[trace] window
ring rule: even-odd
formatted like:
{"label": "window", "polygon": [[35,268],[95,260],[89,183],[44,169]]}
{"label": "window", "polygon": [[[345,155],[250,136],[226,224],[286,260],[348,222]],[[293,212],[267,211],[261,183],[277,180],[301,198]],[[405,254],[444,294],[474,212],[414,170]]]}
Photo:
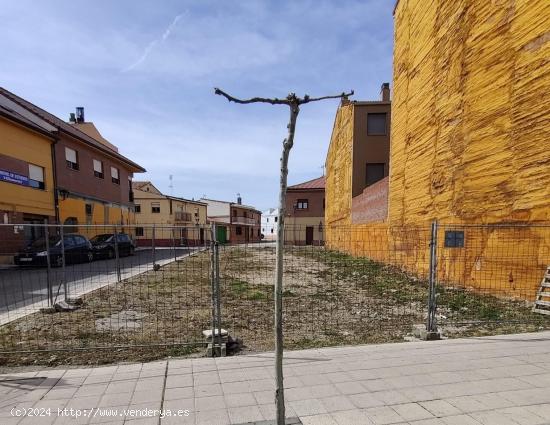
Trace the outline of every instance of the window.
{"label": "window", "polygon": [[88,215],[92,215],[92,205],[90,204],[85,204],[85,214]]}
{"label": "window", "polygon": [[274,232],[274,229],[272,228],[271,227],[270,231],[273,235]]}
{"label": "window", "polygon": [[250,237],[253,237],[253,230],[255,229],[251,228],[250,229]]}
{"label": "window", "polygon": [[101,161],[94,159],[93,160],[94,176],[103,179],[104,177],[103,168],[103,164]]}
{"label": "window", "polygon": [[278,218],[279,217],[274,217],[274,221],[277,222]]}
{"label": "window", "polygon": [[65,147],[65,154],[67,167],[74,170],[79,170],[78,159],[77,151],[74,150],[67,147]]}
{"label": "window", "polygon": [[369,186],[384,178],[385,170],[385,163],[366,163],[366,186]]}
{"label": "window", "polygon": [[367,135],[387,135],[386,124],[386,119],[387,113],[368,113],[367,116]]}
{"label": "window", "polygon": [[111,172],[112,182],[116,184],[120,184],[119,171],[117,168],[113,167],[111,167]]}
{"label": "window", "polygon": [[82,246],[86,245],[86,241],[87,242],[85,238],[81,236],[75,235],[73,235],[73,239],[76,245],[78,246]]}
{"label": "window", "polygon": [[460,248],[464,247],[464,231],[452,231],[448,230],[450,231],[445,231],[445,239],[444,246],[448,248]]}
{"label": "window", "polygon": [[236,235],[242,235],[242,227],[238,226],[240,227],[236,227]]}
{"label": "window", "polygon": [[269,223],[269,219],[268,217],[266,222]]}
{"label": "window", "polygon": [[236,217],[237,215],[237,211],[235,210],[233,210],[233,217]]}
{"label": "window", "polygon": [[137,204],[136,204],[134,208],[135,213],[141,213],[141,205]]}
{"label": "window", "polygon": [[258,229],[257,234],[258,238],[262,237],[261,236],[260,229]]}
{"label": "window", "polygon": [[151,205],[151,212],[154,213],[160,213],[160,203],[158,202],[153,202]]}
{"label": "window", "polygon": [[63,240],[64,246],[65,249],[74,247],[76,244],[75,239],[71,236],[64,236]]}
{"label": "window", "polygon": [[44,190],[45,189],[44,178],[44,168],[32,164],[28,164],[29,168],[29,184],[31,187]]}
{"label": "window", "polygon": [[136,227],[135,230],[136,236],[142,236],[144,235],[144,231],[143,227]]}
{"label": "window", "polygon": [[118,235],[117,233],[117,242],[122,243],[129,243],[131,242],[128,236],[129,235],[119,233]]}
{"label": "window", "polygon": [[306,199],[298,199],[296,206],[297,209],[308,209],[308,200]]}

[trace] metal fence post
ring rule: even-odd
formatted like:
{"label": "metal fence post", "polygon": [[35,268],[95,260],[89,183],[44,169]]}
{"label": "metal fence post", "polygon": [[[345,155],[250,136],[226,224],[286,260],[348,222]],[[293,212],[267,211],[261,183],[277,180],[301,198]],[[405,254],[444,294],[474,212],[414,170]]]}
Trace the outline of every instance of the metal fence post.
{"label": "metal fence post", "polygon": [[219,260],[219,244],[217,240],[217,236],[216,227],[214,223],[214,228],[213,232],[214,236],[215,258],[215,289],[216,303],[217,317],[218,339],[218,345],[220,348],[220,356],[221,354],[222,341],[221,328],[221,304],[220,283]]}
{"label": "metal fence post", "polygon": [[174,257],[174,261],[177,261],[176,245],[175,238],[175,230],[177,230],[173,227],[172,226],[171,231],[172,246]]}
{"label": "metal fence post", "polygon": [[153,224],[152,231],[152,256],[153,270],[155,270],[156,266],[156,261],[155,242],[156,233],[155,228],[155,224]]}
{"label": "metal fence post", "polygon": [[436,312],[437,305],[436,298],[437,265],[437,241],[438,225],[437,220],[434,220],[431,225],[430,252],[429,290],[428,299],[428,314],[426,327],[426,331],[433,334],[437,333]]}
{"label": "metal fence post", "polygon": [[65,251],[64,234],[64,230],[63,225],[60,225],[60,241],[61,245],[62,265],[62,278],[61,276],[64,293],[64,299],[66,303],[69,298],[68,293],[68,288],[66,280],[66,260]]}
{"label": "metal fence post", "polygon": [[216,226],[212,222],[210,230],[210,270],[211,292],[211,300],[212,304],[211,308],[212,318],[211,348],[211,356],[216,357],[215,335],[216,327],[216,310],[215,287],[215,255],[214,226]]}
{"label": "metal fence post", "polygon": [[53,292],[51,282],[51,265],[50,254],[49,237],[49,233],[48,220],[44,218],[44,231],[46,251],[47,271],[47,284],[48,304],[51,308],[53,305]]}
{"label": "metal fence post", "polygon": [[120,260],[120,256],[118,244],[118,227],[116,224],[114,227],[114,240],[115,256],[116,266],[117,278],[117,282],[121,282],[121,277]]}

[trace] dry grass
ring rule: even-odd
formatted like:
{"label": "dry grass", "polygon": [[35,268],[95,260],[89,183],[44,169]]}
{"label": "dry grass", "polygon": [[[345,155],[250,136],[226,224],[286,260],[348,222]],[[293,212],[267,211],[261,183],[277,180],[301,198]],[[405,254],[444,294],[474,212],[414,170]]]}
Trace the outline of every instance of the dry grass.
{"label": "dry grass", "polygon": [[[0,355],[0,364],[98,364],[116,361],[142,361],[174,355],[197,355],[201,348],[201,330],[211,328],[211,314],[208,252],[199,254],[166,266],[156,272],[151,271],[118,284],[103,288],[86,295],[81,310],[68,313],[36,313],[0,328],[0,345],[4,350],[75,349],[79,351],[51,351],[12,355]],[[427,283],[391,267],[365,259],[359,259],[313,247],[293,247],[285,251],[285,342],[288,349],[347,344],[401,341],[410,333],[413,324],[424,323],[427,297]],[[243,353],[272,350],[273,292],[275,253],[273,246],[248,248],[223,247],[221,251],[222,321],[231,334],[242,339],[245,345]],[[550,322],[547,318],[532,314],[527,304],[456,289],[440,288],[439,310],[444,332],[453,337],[526,331],[550,327]],[[101,330],[95,322],[123,311],[143,313],[143,319],[135,330],[121,329]],[[118,320],[115,325],[125,325]]]}

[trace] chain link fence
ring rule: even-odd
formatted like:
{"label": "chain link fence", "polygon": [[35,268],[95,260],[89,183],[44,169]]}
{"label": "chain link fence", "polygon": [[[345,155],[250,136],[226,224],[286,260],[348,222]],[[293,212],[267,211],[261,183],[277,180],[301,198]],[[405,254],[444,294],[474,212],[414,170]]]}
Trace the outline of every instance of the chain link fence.
{"label": "chain link fence", "polygon": [[[274,241],[243,244],[219,244],[211,239],[217,233],[212,226],[174,226],[162,225],[110,226],[0,225],[0,230],[0,361],[25,363],[40,362],[94,363],[121,360],[145,360],[161,356],[187,354],[204,349],[205,341],[202,331],[222,327],[228,331],[233,340],[238,339],[241,353],[273,350],[273,291],[276,249]],[[532,305],[550,260],[550,226],[474,226],[436,224],[419,227],[319,227],[320,236],[314,244],[305,228],[286,226],[284,255],[284,309],[285,345],[288,349],[347,344],[411,340],[414,325],[439,331],[450,337],[545,329],[550,326],[549,316],[532,312]]]}

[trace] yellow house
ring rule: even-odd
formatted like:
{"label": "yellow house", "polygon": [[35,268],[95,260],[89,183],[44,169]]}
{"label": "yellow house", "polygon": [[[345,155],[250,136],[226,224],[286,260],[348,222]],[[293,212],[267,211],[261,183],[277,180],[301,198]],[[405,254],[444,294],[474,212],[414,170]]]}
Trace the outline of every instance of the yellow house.
{"label": "yellow house", "polygon": [[76,115],[72,113],[68,122],[61,119],[1,87],[0,96],[21,114],[35,121],[44,123],[55,142],[48,158],[51,170],[53,163],[54,181],[51,186],[57,222],[72,226],[66,229],[91,237],[97,232],[112,231],[110,226],[104,229],[94,229],[85,225],[116,225],[124,226],[133,223],[133,206],[131,182],[134,172],[145,172],[145,169],[119,153],[118,148],[104,139],[92,122],[85,121],[84,108],[80,107],[76,108]]}
{"label": "yellow house", "polygon": [[55,222],[54,192],[55,188],[52,161],[52,151],[55,140],[51,132],[52,128],[48,123],[21,111],[8,99],[0,95],[0,131],[2,141],[0,146],[0,223],[8,225],[0,227],[0,264],[11,261],[13,253],[29,242],[43,235],[44,228],[26,226],[8,226],[11,224],[43,224],[45,220],[50,223]]}
{"label": "yellow house", "polygon": [[[347,239],[336,229],[329,238],[333,247],[361,255],[377,255],[420,272],[425,272],[428,264],[427,225],[436,218],[442,226],[438,243],[440,281],[502,295],[532,299],[550,262],[550,227],[543,225],[550,220],[550,158],[548,152],[550,133],[550,77],[548,66],[550,40],[548,36],[549,6],[546,0],[494,2],[475,0],[425,2],[421,0],[399,0],[395,6],[394,66],[389,187],[389,209],[387,222],[356,227],[378,235],[366,244],[360,230]],[[329,202],[338,194],[327,170],[327,211],[338,212]]]}
{"label": "yellow house", "polygon": [[139,245],[149,246],[152,241],[153,224],[155,227],[155,246],[203,245],[208,239],[207,218],[207,203],[164,195],[150,181],[133,181],[134,201],[135,205],[136,239]]}

